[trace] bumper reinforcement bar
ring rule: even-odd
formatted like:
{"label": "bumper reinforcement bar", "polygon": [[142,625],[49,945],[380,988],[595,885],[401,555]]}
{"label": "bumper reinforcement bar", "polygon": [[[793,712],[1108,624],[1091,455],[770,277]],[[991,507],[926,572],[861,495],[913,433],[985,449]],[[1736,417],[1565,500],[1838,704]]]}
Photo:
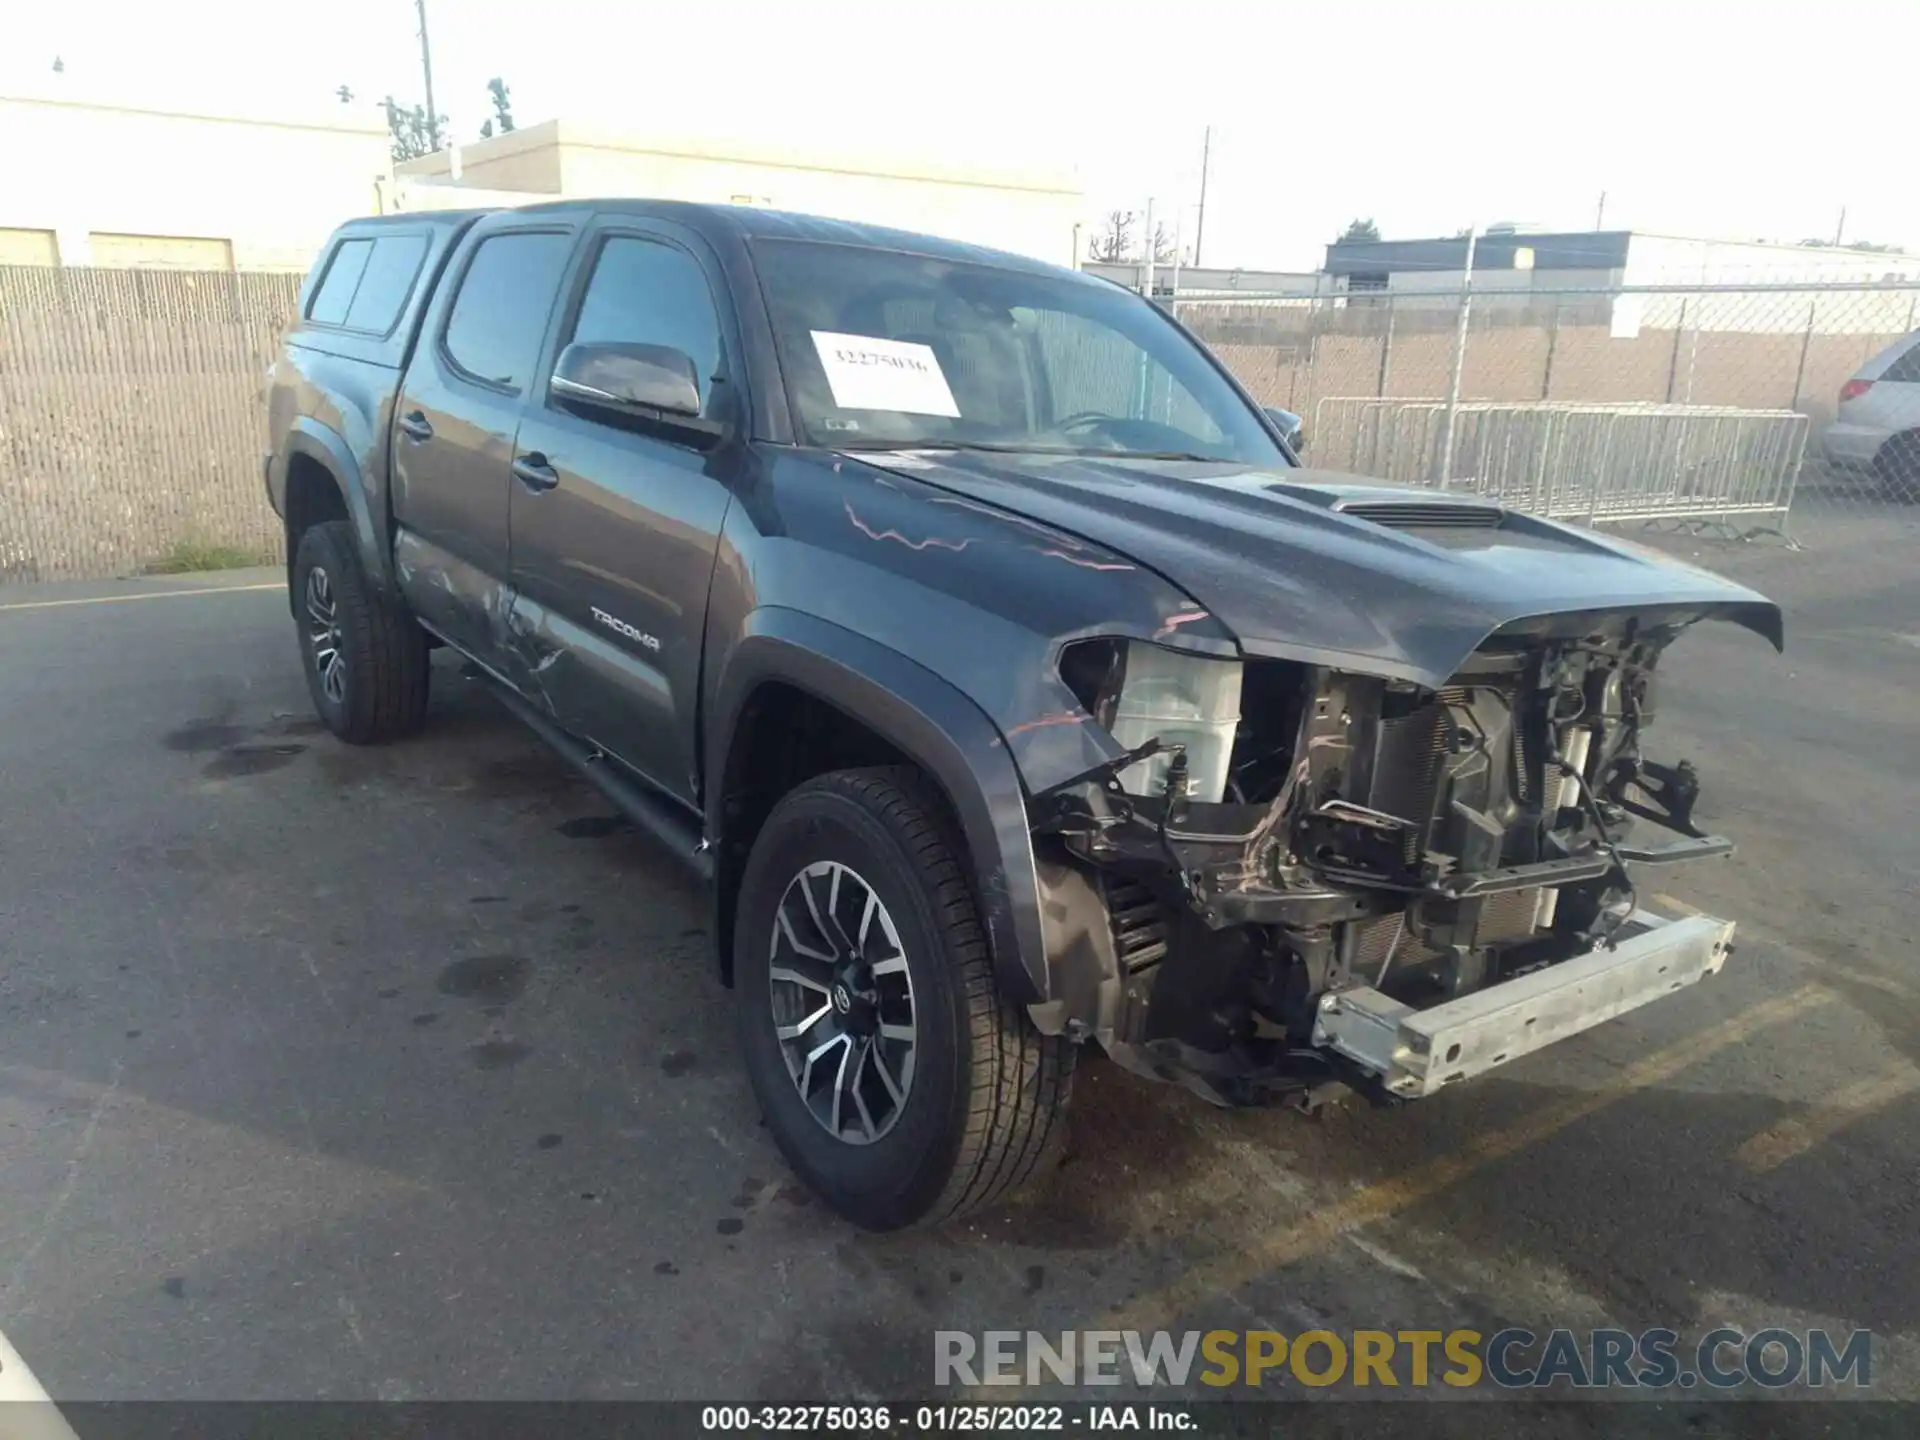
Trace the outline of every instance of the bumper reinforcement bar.
{"label": "bumper reinforcement bar", "polygon": [[1324,995],[1313,1031],[1314,1043],[1331,1049],[1378,1076],[1388,1093],[1408,1099],[1430,1095],[1449,1083],[1473,1077],[1639,1007],[1719,971],[1730,950],[1735,923],[1702,914],[1669,921],[1645,911],[1633,913],[1613,950],[1597,950],[1419,1011],[1365,985]]}

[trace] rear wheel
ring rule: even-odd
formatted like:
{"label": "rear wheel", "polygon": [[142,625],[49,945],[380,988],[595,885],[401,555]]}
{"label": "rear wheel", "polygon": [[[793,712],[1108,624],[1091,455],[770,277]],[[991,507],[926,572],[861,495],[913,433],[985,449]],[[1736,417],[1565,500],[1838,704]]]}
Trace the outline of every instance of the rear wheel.
{"label": "rear wheel", "polygon": [[735,985],[747,1069],[770,1130],[794,1169],[841,1214],[872,1230],[938,1223],[990,1204],[1052,1165],[1063,1146],[1074,1046],[1038,1033],[1020,1007],[1001,997],[945,803],[914,771],[900,769],[840,771],[805,783],[781,800],[757,838],[742,881],[736,930]]}
{"label": "rear wheel", "polygon": [[424,720],[430,677],[427,635],[402,607],[379,598],[368,583],[350,527],[342,520],[310,526],[300,537],[295,559],[293,603],[306,679],[318,716],[338,738],[353,744],[372,744],[410,733]]}
{"label": "rear wheel", "polygon": [[1890,499],[1906,503],[1920,503],[1920,431],[1907,431],[1892,436],[1881,448],[1875,458],[1874,467],[1884,494]]}

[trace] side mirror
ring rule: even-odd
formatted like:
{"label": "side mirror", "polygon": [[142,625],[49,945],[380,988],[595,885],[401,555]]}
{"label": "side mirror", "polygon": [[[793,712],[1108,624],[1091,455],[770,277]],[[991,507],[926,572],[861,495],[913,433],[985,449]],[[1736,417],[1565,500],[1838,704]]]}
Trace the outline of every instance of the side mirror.
{"label": "side mirror", "polygon": [[1288,447],[1297,457],[1304,451],[1306,440],[1301,417],[1293,412],[1275,407],[1266,407],[1264,412],[1280,432]]}
{"label": "side mirror", "polygon": [[553,397],[570,408],[591,413],[597,418],[647,423],[685,435],[717,440],[723,427],[703,416],[696,365],[690,356],[672,347],[623,342],[571,343],[560,354],[550,384]]}

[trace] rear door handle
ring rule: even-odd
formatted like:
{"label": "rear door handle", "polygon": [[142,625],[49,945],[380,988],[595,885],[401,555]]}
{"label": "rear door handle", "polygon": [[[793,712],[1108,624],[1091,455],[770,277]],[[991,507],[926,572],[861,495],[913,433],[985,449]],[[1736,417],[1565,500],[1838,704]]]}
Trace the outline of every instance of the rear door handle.
{"label": "rear door handle", "polygon": [[417,410],[407,414],[397,422],[398,429],[409,438],[418,441],[425,441],[433,436],[433,428],[422,412]]}
{"label": "rear door handle", "polygon": [[537,452],[530,452],[515,459],[511,467],[513,475],[532,491],[548,491],[559,485],[559,476],[543,455]]}

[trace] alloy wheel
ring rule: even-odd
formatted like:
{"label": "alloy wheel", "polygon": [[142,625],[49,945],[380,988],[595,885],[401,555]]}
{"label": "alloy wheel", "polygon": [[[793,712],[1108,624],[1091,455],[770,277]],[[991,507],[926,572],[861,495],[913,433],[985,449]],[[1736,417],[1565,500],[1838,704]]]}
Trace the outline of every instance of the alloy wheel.
{"label": "alloy wheel", "polygon": [[308,571],[305,589],[305,603],[315,670],[327,699],[336,705],[344,703],[346,688],[346,668],[336,602],[332,592],[330,579],[323,568],[315,566]]}
{"label": "alloy wheel", "polygon": [[770,946],[770,997],[775,1030],[789,1073],[808,1112],[829,1133],[848,1144],[869,1144],[888,1134],[901,1115],[913,1082],[916,1039],[914,997],[907,961],[894,920],[872,886],[852,868],[833,860],[806,865],[788,884],[779,905]]}

